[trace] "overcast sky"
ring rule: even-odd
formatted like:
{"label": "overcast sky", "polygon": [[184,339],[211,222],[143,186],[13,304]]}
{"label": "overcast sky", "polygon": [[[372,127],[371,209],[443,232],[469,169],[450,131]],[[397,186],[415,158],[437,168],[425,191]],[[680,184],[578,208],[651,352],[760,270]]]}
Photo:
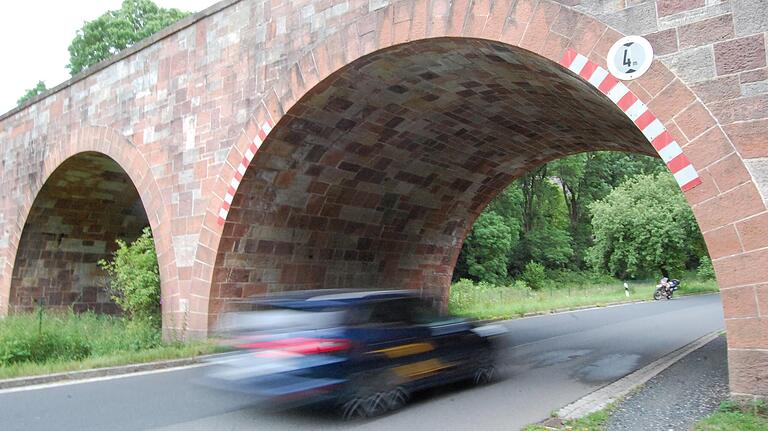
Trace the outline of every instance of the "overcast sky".
{"label": "overcast sky", "polygon": [[[123,0],[14,0],[4,1],[0,13],[0,51],[3,59],[0,69],[0,113],[8,111],[16,105],[16,100],[24,94],[27,89],[34,87],[38,80],[43,80],[49,89],[68,79],[70,75],[65,66],[69,60],[68,47],[75,35],[77,29],[81,28],[85,21],[92,20],[108,10],[118,9]],[[192,12],[200,11],[217,2],[217,0],[153,0],[161,7],[173,7]]]}

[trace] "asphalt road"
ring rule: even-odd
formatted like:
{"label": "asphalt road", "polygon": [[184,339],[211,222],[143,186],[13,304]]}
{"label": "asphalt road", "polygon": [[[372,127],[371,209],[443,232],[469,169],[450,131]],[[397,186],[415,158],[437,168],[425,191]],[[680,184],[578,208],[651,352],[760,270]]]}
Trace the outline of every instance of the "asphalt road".
{"label": "asphalt road", "polygon": [[709,295],[543,316],[505,322],[510,334],[500,373],[500,380],[488,386],[474,387],[459,384],[417,396],[409,406],[393,414],[365,422],[343,423],[330,413],[306,410],[278,413],[265,413],[253,407],[247,397],[213,390],[195,383],[205,374],[205,366],[80,383],[0,391],[0,430],[79,430],[292,430],[344,429],[381,430],[401,429],[416,430],[513,430],[545,418],[553,411],[637,369],[709,332],[723,328],[722,308],[719,295]]}

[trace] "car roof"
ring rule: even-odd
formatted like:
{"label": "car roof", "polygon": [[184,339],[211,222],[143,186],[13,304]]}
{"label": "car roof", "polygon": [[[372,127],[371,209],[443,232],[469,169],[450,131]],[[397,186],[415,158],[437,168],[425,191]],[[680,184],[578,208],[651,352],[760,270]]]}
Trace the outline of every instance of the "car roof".
{"label": "car roof", "polygon": [[248,298],[242,302],[285,308],[302,309],[334,308],[343,307],[390,299],[413,298],[418,297],[418,292],[406,290],[373,290],[351,289],[325,289],[321,290],[295,291]]}

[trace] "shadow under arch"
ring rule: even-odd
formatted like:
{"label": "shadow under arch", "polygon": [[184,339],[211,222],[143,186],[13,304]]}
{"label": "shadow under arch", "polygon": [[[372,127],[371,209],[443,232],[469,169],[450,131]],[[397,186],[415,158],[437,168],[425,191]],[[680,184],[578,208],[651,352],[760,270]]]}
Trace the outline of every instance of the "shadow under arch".
{"label": "shadow under arch", "polygon": [[547,161],[585,151],[609,150],[658,155],[655,149],[634,123],[604,94],[557,63],[521,48],[488,40],[465,38],[432,38],[389,47],[357,59],[314,86],[281,116],[250,161],[237,169],[242,173],[233,192],[214,265],[209,314],[212,323],[224,299],[291,289],[361,287],[410,287],[445,297],[461,245],[472,222],[493,197],[516,178]]}

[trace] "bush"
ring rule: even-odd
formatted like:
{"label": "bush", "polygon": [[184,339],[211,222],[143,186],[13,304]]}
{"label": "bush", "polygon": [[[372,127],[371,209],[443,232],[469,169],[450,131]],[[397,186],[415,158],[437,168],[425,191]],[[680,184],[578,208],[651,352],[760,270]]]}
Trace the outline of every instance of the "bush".
{"label": "bush", "polygon": [[704,256],[700,259],[700,263],[697,271],[697,275],[704,280],[711,280],[715,278],[715,274],[711,259],[708,256]]}
{"label": "bush", "polygon": [[526,265],[524,270],[520,277],[523,282],[533,290],[538,290],[542,288],[547,281],[547,277],[545,267],[539,263],[532,261]]}
{"label": "bush", "polygon": [[141,320],[159,328],[161,323],[160,316],[160,285],[159,268],[153,238],[149,227],[146,227],[139,238],[129,245],[121,240],[117,239],[118,248],[113,254],[113,259],[109,261],[101,260],[98,265],[109,274],[109,289],[112,294],[112,298],[128,317],[134,320]]}

